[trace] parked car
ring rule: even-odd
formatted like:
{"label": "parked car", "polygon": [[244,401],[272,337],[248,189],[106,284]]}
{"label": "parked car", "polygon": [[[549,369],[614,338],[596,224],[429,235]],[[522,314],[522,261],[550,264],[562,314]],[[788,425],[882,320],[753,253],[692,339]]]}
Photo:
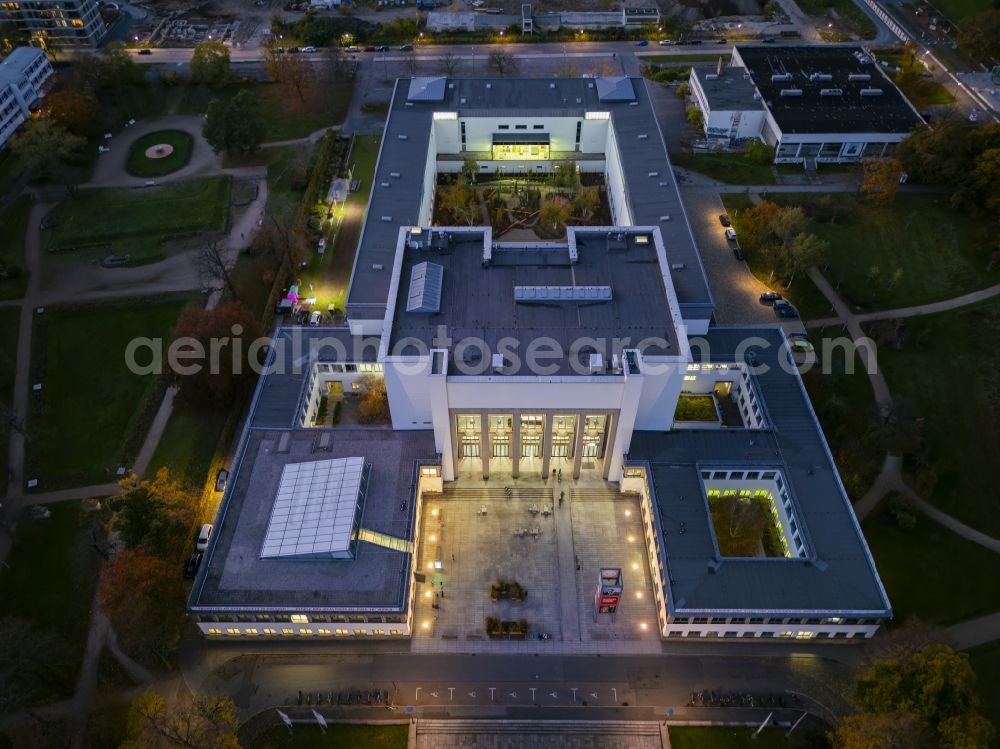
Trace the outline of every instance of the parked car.
{"label": "parked car", "polygon": [[144,48],[139,50],[137,54],[141,56],[147,56],[152,55],[152,50],[147,48]]}
{"label": "parked car", "polygon": [[727,42],[726,38],[725,37],[721,37],[717,39],[717,43],[722,44],[726,44]]}
{"label": "parked car", "polygon": [[206,524],[201,527],[196,545],[196,550],[202,552],[207,549],[213,530],[213,524]]}
{"label": "parked car", "polygon": [[703,43],[703,40],[699,39],[693,39],[695,40],[690,40],[689,39],[688,44],[693,45],[699,45]]}
{"label": "parked car", "polygon": [[767,36],[762,39],[763,44],[764,43],[775,43],[775,38],[771,36]]}
{"label": "parked car", "polygon": [[291,47],[287,48],[287,52],[291,54],[296,54],[300,53],[301,50],[297,47],[292,46],[294,47]]}
{"label": "parked car", "polygon": [[793,352],[810,352],[814,351],[814,346],[808,339],[803,336],[793,336],[790,341],[790,347]]}
{"label": "parked car", "polygon": [[302,48],[302,52],[305,53],[313,53],[317,52],[317,48],[314,46],[307,46]]}
{"label": "parked car", "polygon": [[229,472],[224,469],[220,469],[217,475],[217,479],[215,487],[215,492],[222,492],[225,490],[229,476]]}
{"label": "parked car", "polygon": [[761,294],[759,298],[759,303],[767,305],[773,305],[779,301],[783,301],[782,295],[776,292],[769,291]]}
{"label": "parked car", "polygon": [[637,46],[643,47],[648,46],[649,43],[648,40],[641,40],[636,43],[636,47]]}
{"label": "parked car", "polygon": [[377,46],[376,51],[381,52],[386,52],[390,49],[388,45],[381,45]]}
{"label": "parked car", "polygon": [[376,47],[374,45],[364,46],[364,51],[367,52],[374,52],[376,51]]}
{"label": "parked car", "polygon": [[203,553],[197,551],[192,554],[187,563],[185,568],[184,575],[184,579],[193,579],[196,575],[203,558]]}
{"label": "parked car", "polygon": [[724,227],[731,227],[731,221],[727,214],[720,214],[718,218],[720,223]]}
{"label": "parked car", "polygon": [[730,227],[725,229],[725,233],[726,239],[731,241],[735,241],[737,237],[736,233],[734,229]]}
{"label": "parked car", "polygon": [[799,314],[796,309],[789,304],[782,306],[775,306],[775,311],[778,316],[784,318],[798,318]]}
{"label": "parked car", "polygon": [[659,40],[658,43],[661,46],[669,46],[673,44],[672,40],[665,39],[663,40]]}
{"label": "parked car", "polygon": [[414,48],[412,44],[404,44],[399,47],[399,51],[412,51]]}
{"label": "parked car", "polygon": [[776,309],[784,307],[791,306],[789,302],[783,298],[779,298],[773,302],[772,306]]}
{"label": "parked car", "polygon": [[742,261],[745,259],[744,254],[739,246],[733,246],[733,252],[734,256],[737,261]]}
{"label": "parked car", "polygon": [[346,51],[351,54],[355,54],[360,52],[360,50],[357,46],[353,46],[353,45],[348,47]]}
{"label": "parked car", "polygon": [[314,310],[311,314],[309,318],[309,325],[314,327],[319,325],[321,318],[321,314],[319,310]]}

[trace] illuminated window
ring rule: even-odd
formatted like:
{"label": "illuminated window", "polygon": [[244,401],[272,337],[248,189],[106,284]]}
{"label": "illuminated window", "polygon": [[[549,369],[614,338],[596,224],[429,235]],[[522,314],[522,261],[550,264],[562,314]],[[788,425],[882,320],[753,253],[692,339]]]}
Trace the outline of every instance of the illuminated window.
{"label": "illuminated window", "polygon": [[208,634],[217,636],[222,634],[222,633],[221,629],[217,628],[209,628],[208,630]]}
{"label": "illuminated window", "polygon": [[309,636],[313,634],[313,630],[306,628],[300,628],[298,631],[299,635],[304,636]]}
{"label": "illuminated window", "polygon": [[424,466],[426,467],[421,467],[420,472],[421,476],[426,477],[433,477],[435,478],[440,476],[440,468],[436,466]]}
{"label": "illuminated window", "polygon": [[241,631],[237,628],[229,628],[225,631],[227,635],[239,635]]}
{"label": "illuminated window", "polygon": [[305,615],[301,615],[293,614],[291,617],[291,623],[309,623],[309,618]]}
{"label": "illuminated window", "polygon": [[332,634],[331,630],[329,629],[322,628],[317,630],[318,634],[321,635],[328,636]]}
{"label": "illuminated window", "polygon": [[282,634],[287,636],[289,635],[293,635],[295,631],[291,628],[283,628],[281,632]]}
{"label": "illuminated window", "polygon": [[273,628],[265,628],[262,633],[266,636],[273,636],[277,634],[277,630]]}
{"label": "illuminated window", "polygon": [[255,636],[258,634],[258,630],[255,628],[248,628],[243,632],[247,635]]}
{"label": "illuminated window", "polygon": [[516,135],[494,135],[492,147],[492,160],[550,160],[550,146],[548,134],[518,134]]}
{"label": "illuminated window", "polygon": [[610,112],[595,112],[589,111],[585,113],[585,120],[610,120]]}
{"label": "illuminated window", "polygon": [[349,630],[340,628],[335,629],[335,634],[341,636],[348,635],[350,634]]}

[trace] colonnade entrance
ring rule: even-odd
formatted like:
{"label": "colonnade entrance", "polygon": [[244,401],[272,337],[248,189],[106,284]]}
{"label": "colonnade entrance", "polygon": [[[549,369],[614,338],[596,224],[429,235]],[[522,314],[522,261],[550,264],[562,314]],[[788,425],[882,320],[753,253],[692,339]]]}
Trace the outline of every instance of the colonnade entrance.
{"label": "colonnade entrance", "polygon": [[507,412],[481,411],[452,411],[453,445],[457,469],[462,471],[481,470],[484,479],[493,475],[507,475],[517,479],[523,475],[541,476],[561,472],[578,479],[583,471],[594,471],[607,479],[608,455],[612,447],[618,411],[577,412],[540,410]]}

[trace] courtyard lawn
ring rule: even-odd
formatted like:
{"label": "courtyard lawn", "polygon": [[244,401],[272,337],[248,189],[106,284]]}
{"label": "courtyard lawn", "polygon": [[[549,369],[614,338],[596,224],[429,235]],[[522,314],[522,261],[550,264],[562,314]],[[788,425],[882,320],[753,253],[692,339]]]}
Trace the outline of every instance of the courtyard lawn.
{"label": "courtyard lawn", "polygon": [[[1000,642],[994,642],[968,651],[971,663],[977,675],[978,688],[983,713],[993,724],[995,728],[1000,727]],[[993,745],[998,745],[996,739]]]}
{"label": "courtyard lawn", "polygon": [[[809,230],[830,244],[823,273],[848,301],[862,309],[890,309],[941,300],[987,287],[1000,281],[1000,269],[986,270],[998,225],[972,219],[957,212],[948,205],[948,196],[901,194],[889,206],[879,206],[848,193],[810,194],[776,193],[763,196],[780,204],[802,206],[813,220]],[[832,222],[826,219],[839,213]],[[895,279],[896,268],[902,274]]]}
{"label": "courtyard lawn", "polygon": [[[791,287],[783,287],[780,279],[773,277],[771,267],[762,263],[757,253],[744,249],[748,267],[755,277],[771,289],[780,293],[794,305],[803,319],[814,319],[826,317],[832,314],[832,308],[830,304],[808,276],[804,274],[793,280]],[[754,205],[747,195],[739,193],[727,193],[720,196],[736,230],[738,237],[741,232],[740,212]]]}
{"label": "courtyard lawn", "polygon": [[[133,143],[125,169],[131,174],[140,177],[156,177],[172,173],[184,167],[190,159],[194,141],[190,134],[179,130],[163,130],[147,134]],[[170,154],[161,158],[149,158],[146,154],[147,149],[164,143],[174,149]]]}
{"label": "courtyard lawn", "polygon": [[724,183],[744,185],[769,185],[777,183],[771,165],[763,165],[752,162],[739,153],[670,153],[670,159],[673,166],[692,170]]}
{"label": "courtyard lawn", "polygon": [[[19,334],[20,308],[0,308],[0,402],[7,405],[11,405],[15,381],[17,345]],[[8,430],[4,429],[0,431],[0,453],[5,459],[8,453],[9,439]],[[0,477],[0,496],[3,496],[6,485],[6,477]]]}
{"label": "courtyard lawn", "polygon": [[196,489],[202,488],[208,478],[213,458],[228,416],[227,411],[215,411],[191,406],[184,403],[175,402],[175,406],[159,443],[152,457],[147,475],[153,475],[160,468],[167,468],[173,477]]}
{"label": "courtyard lawn", "polygon": [[[182,310],[192,302],[191,296],[137,300],[99,306],[50,308],[35,321],[32,381],[42,383],[42,391],[31,393],[26,475],[39,479],[41,490],[114,481],[117,467],[130,461],[145,435],[148,424],[137,416],[153,388],[155,375],[134,375],[125,364],[125,353],[128,343],[137,337],[164,338],[164,346]],[[153,414],[158,404],[150,403]]]}
{"label": "courtyard lawn", "polygon": [[712,395],[683,395],[679,398],[674,417],[675,421],[688,422],[709,422],[716,423],[720,420]]}
{"label": "courtyard lawn", "polygon": [[296,725],[292,733],[283,725],[272,727],[251,740],[241,742],[250,749],[407,749],[408,725],[360,725],[330,724],[324,734],[317,725]]}
{"label": "courtyard lawn", "polygon": [[28,273],[25,267],[24,246],[32,200],[30,195],[22,194],[0,211],[0,226],[3,230],[0,234],[0,299],[17,299],[23,297],[28,281]]}
{"label": "courtyard lawn", "polygon": [[997,429],[1000,353],[994,342],[1000,337],[1000,300],[994,300],[939,314],[907,319],[903,344],[898,348],[880,347],[879,360],[893,395],[907,399],[917,417],[923,420],[927,469],[934,484],[925,497],[945,512],[994,537],[1000,537],[1000,496],[991,490],[996,466],[1000,463],[1000,433]]}
{"label": "courtyard lawn", "polygon": [[50,505],[51,518],[34,520],[26,511],[21,515],[16,529],[12,549],[0,573],[0,618],[11,616],[27,619],[41,631],[50,632],[66,643],[70,651],[68,662],[50,664],[56,669],[65,666],[69,677],[64,690],[55,689],[52,698],[68,697],[73,688],[78,668],[84,652],[92,602],[101,558],[93,548],[90,530],[80,526],[80,502],[75,501]]}
{"label": "courtyard lawn", "polygon": [[[844,334],[840,328],[827,328],[810,332],[817,354],[817,363],[802,375],[810,400],[822,427],[843,482],[850,498],[855,501],[864,495],[880,471],[886,452],[877,428],[879,417],[870,381],[859,359],[853,355],[849,361],[845,353],[824,345],[824,341],[835,339]],[[848,360],[854,369],[848,374]]]}
{"label": "courtyard lawn", "polygon": [[894,611],[895,621],[900,624],[913,615],[925,621],[946,625],[1000,610],[1000,555],[964,539],[926,516],[919,513],[916,526],[911,530],[902,530],[893,522],[884,502],[863,522],[863,530]]}
{"label": "courtyard lawn", "polygon": [[82,251],[97,251],[99,257],[106,255],[130,255],[132,264],[161,260],[166,253],[161,244],[168,239],[205,233],[222,233],[227,225],[231,181],[229,176],[215,176],[144,189],[115,188],[83,190],[54,209],[49,218],[54,227],[43,234],[44,247],[51,252]]}
{"label": "courtyard lawn", "polygon": [[791,745],[785,736],[785,731],[781,729],[765,729],[754,739],[753,735],[756,729],[747,727],[669,727],[670,746],[674,749],[785,749]]}

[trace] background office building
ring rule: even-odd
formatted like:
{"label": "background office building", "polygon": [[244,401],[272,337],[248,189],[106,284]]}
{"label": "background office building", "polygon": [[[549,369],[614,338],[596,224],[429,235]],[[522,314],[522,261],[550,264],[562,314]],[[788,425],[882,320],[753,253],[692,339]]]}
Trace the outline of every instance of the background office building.
{"label": "background office building", "polygon": [[0,150],[5,146],[10,137],[29,116],[32,109],[38,106],[43,95],[43,85],[53,73],[52,67],[43,51],[33,47],[22,47],[16,49],[0,63]]}
{"label": "background office building", "polygon": [[737,147],[754,137],[776,148],[775,163],[845,162],[890,155],[895,144],[904,139],[923,119],[864,48],[835,46],[779,47],[770,45],[748,46],[734,46],[731,64],[708,71],[693,66],[690,79],[693,99],[703,114],[705,135],[709,145]]}
{"label": "background office building", "polygon": [[0,5],[0,21],[14,24],[16,28],[28,35],[33,46],[59,48],[96,48],[107,30],[95,0],[1,0]]}

